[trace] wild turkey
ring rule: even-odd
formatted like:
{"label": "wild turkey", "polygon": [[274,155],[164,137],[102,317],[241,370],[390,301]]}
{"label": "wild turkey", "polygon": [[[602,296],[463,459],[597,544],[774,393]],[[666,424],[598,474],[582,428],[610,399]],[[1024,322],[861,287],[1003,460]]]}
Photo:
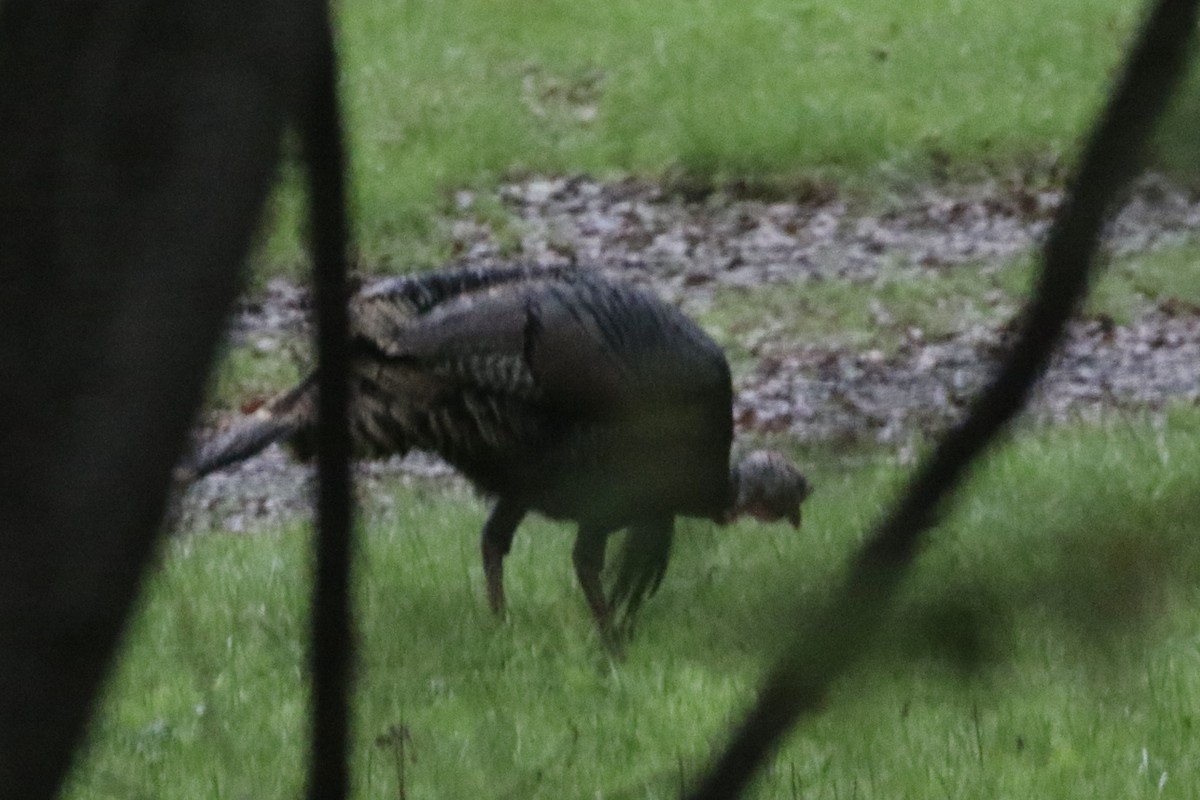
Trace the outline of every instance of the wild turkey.
{"label": "wild turkey", "polygon": [[[759,450],[731,467],[732,393],[728,364],[720,348],[689,318],[651,295],[580,269],[513,269],[489,271],[467,270],[385,280],[352,299],[352,433],[357,455],[367,457],[403,453],[413,448],[436,452],[496,501],[483,529],[481,546],[490,607],[498,614],[504,611],[503,563],[519,523],[530,510],[579,524],[572,557],[579,581],[602,635],[610,633],[615,607],[631,615],[659,585],[668,563],[675,515],[702,517],[725,523],[746,512],[764,520],[785,519],[799,527],[800,506],[809,489],[802,475],[781,455]],[[287,439],[300,458],[314,451],[316,381],[311,376],[202,449],[182,474],[192,479],[252,455],[274,440]],[[625,527],[629,532],[610,598],[605,597],[600,579],[608,535]]]}

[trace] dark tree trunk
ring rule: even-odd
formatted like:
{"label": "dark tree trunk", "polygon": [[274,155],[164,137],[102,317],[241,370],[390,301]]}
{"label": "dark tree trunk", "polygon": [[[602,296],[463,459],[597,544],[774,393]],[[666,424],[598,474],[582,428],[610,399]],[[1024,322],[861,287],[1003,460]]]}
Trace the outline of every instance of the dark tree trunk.
{"label": "dark tree trunk", "polygon": [[296,32],[305,18],[292,6],[176,0],[49,3],[38,0],[7,0],[0,8],[0,428],[0,798],[47,798],[60,787],[127,615],[160,525],[172,466],[179,457],[276,163],[281,131],[307,52]]}

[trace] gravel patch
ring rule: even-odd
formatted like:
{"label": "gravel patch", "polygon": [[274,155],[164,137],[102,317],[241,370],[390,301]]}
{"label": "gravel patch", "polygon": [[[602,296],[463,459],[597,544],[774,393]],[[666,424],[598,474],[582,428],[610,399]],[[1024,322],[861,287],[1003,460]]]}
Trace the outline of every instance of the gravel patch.
{"label": "gravel patch", "polygon": [[[939,432],[960,419],[971,399],[983,388],[1003,355],[1009,331],[975,327],[939,341],[910,340],[893,355],[783,345],[767,348],[754,371],[740,380],[734,413],[740,432],[791,436],[808,443],[863,443],[904,446],[917,436]],[[1039,420],[1097,419],[1104,409],[1159,411],[1172,402],[1200,402],[1200,314],[1193,308],[1184,311],[1169,305],[1146,314],[1129,326],[1116,326],[1106,319],[1071,323],[1066,340],[1032,397],[1027,411]]]}
{"label": "gravel patch", "polygon": [[[869,283],[888,269],[926,270],[937,276],[957,268],[987,268],[1033,251],[1062,200],[1061,192],[993,182],[970,187],[929,188],[876,209],[862,208],[830,192],[802,202],[767,202],[714,195],[700,202],[688,202],[637,180],[605,184],[582,178],[533,180],[500,188],[499,197],[514,216],[521,254],[502,255],[501,237],[470,214],[479,198],[466,191],[457,196],[460,217],[452,224],[460,265],[497,266],[514,262],[586,265],[646,286],[687,310],[703,307],[714,289],[829,280]],[[976,320],[948,337],[930,341],[914,330],[894,353],[837,349],[767,337],[752,348],[758,363],[736,377],[735,416],[740,434],[816,444],[875,443],[907,453],[914,438],[938,432],[959,419],[971,397],[983,387],[1011,335],[1006,326],[980,326]],[[1107,409],[1160,410],[1172,401],[1200,402],[1200,306],[1171,300],[1123,326],[1106,319],[1076,321],[1029,408],[1040,419],[1094,418]],[[307,513],[312,487],[312,468],[293,463],[275,446],[235,468],[196,482],[179,502],[179,528],[253,530]],[[1151,175],[1139,181],[1109,228],[1106,247],[1116,254],[1135,253],[1185,241],[1200,232],[1200,201]],[[305,289],[277,279],[261,295],[241,301],[230,324],[233,341],[269,349],[309,333],[309,300]],[[370,513],[386,513],[386,492],[373,491],[388,480],[462,482],[436,457],[413,453],[407,458],[357,466],[360,488]]]}

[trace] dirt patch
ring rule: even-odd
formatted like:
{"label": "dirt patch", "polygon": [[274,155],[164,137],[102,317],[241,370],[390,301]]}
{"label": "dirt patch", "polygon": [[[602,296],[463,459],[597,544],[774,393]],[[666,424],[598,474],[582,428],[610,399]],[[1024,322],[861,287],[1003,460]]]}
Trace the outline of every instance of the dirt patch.
{"label": "dirt patch", "polygon": [[[886,270],[918,270],[937,277],[962,269],[986,270],[1033,251],[1062,199],[1060,191],[994,183],[967,187],[931,188],[869,208],[827,192],[802,202],[760,202],[716,195],[691,203],[635,180],[609,184],[575,178],[538,180],[502,187],[498,197],[513,214],[512,230],[498,232],[471,213],[480,199],[467,192],[457,196],[458,217],[452,224],[460,265],[497,266],[514,262],[586,265],[646,286],[689,312],[704,307],[721,288],[842,280],[864,285],[864,303],[870,303],[869,283]],[[1010,332],[1003,320],[981,325],[976,318],[948,336],[927,341],[919,329],[910,330],[896,352],[857,351],[761,335],[750,349],[755,363],[737,375],[735,415],[741,434],[807,443],[872,443],[904,450],[914,438],[935,433],[958,419],[997,363]],[[1038,389],[1030,411],[1043,419],[1095,416],[1108,408],[1159,410],[1172,401],[1200,401],[1200,311],[1189,300],[1165,302],[1123,326],[1106,319],[1078,321]],[[312,474],[273,448],[237,468],[196,483],[181,500],[182,527],[254,528],[306,511]],[[1134,253],[1188,240],[1200,230],[1200,201],[1152,176],[1140,180],[1108,231],[1106,246],[1115,253]],[[267,347],[308,334],[309,300],[302,287],[274,280],[262,295],[242,301],[230,326],[234,340]],[[360,479],[376,513],[385,510],[371,487],[385,480],[448,480],[449,469],[427,456],[359,466]]]}
{"label": "dirt patch", "polygon": [[[871,281],[884,269],[915,266],[930,269],[1004,261],[1030,251],[1044,234],[1063,197],[1060,189],[1029,187],[997,181],[971,186],[929,188],[879,204],[856,203],[832,193],[817,193],[809,201],[766,203],[714,194],[701,203],[666,195],[660,187],[632,181],[608,185],[577,178],[533,181],[502,188],[499,195],[518,220],[519,258],[540,263],[579,263],[647,280],[661,293],[678,298],[683,289],[711,282],[745,286],[824,279]],[[1200,229],[1200,201],[1152,175],[1139,180],[1122,210],[1111,225],[1106,242],[1114,253],[1145,251],[1161,244],[1181,241]],[[469,219],[475,199],[465,192],[457,202],[465,217],[455,224],[456,242],[465,264],[511,260],[488,224]]]}
{"label": "dirt patch", "polygon": [[[957,266],[985,268],[1033,251],[1062,200],[1061,190],[995,182],[970,186],[927,188],[907,197],[892,197],[882,208],[824,193],[804,202],[767,202],[733,199],[717,193],[700,202],[686,202],[654,185],[632,180],[607,184],[583,178],[558,178],[502,186],[497,195],[514,217],[513,231],[497,232],[493,223],[475,217],[471,211],[482,202],[474,193],[460,192],[455,203],[460,216],[450,223],[457,256],[454,266],[499,266],[514,263],[579,264],[650,286],[655,292],[685,307],[703,301],[706,284],[749,287],[816,280],[871,282],[885,270],[920,268],[936,274]],[[1111,253],[1141,252],[1187,240],[1200,232],[1200,198],[1172,187],[1159,177],[1147,176],[1138,181],[1105,238]],[[308,295],[294,284],[276,279],[260,297],[243,300],[233,321],[233,335],[242,337],[301,331],[308,315]]]}
{"label": "dirt patch", "polygon": [[[911,340],[889,357],[878,351],[855,352],[775,343],[764,348],[756,370],[740,380],[734,415],[740,431],[791,436],[806,442],[863,443],[904,446],[915,437],[938,432],[961,418],[970,400],[982,389],[1005,351],[1010,330],[974,328],[937,341]],[[1129,326],[1116,326],[1109,320],[1078,321],[1070,326],[1066,340],[1031,399],[1029,412],[1042,420],[1095,419],[1106,409],[1159,411],[1172,401],[1200,402],[1200,317],[1193,308],[1184,313],[1169,305],[1146,314]]]}

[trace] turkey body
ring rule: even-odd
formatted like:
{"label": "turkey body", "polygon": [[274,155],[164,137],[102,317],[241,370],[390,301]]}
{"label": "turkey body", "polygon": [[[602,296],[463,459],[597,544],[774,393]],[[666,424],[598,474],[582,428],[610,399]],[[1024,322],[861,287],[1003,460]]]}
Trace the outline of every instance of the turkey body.
{"label": "turkey body", "polygon": [[[353,436],[364,455],[384,455],[416,448],[437,452],[487,493],[521,502],[553,518],[619,526],[655,510],[709,517],[727,507],[732,395],[728,368],[721,350],[687,317],[648,294],[583,273],[556,273],[531,278],[518,271],[520,279],[457,294],[421,313],[412,324],[380,340],[356,329],[353,377]],[[355,315],[360,320],[381,302],[389,307],[407,287],[403,281],[397,286],[382,285],[361,299]]]}
{"label": "turkey body", "polygon": [[[690,319],[656,297],[592,273],[564,268],[449,272],[383,281],[352,300],[351,431],[357,456],[384,456],[418,449],[436,452],[497,502],[484,528],[481,545],[491,608],[503,611],[503,560],[520,520],[530,511],[579,524],[573,560],[587,601],[602,630],[607,630],[614,603],[625,602],[631,613],[661,580],[668,558],[675,515],[718,518],[730,507],[731,383],[727,362],[720,348]],[[199,475],[244,457],[276,438],[287,438],[301,457],[314,451],[316,385],[313,377],[266,404],[257,418],[201,451],[192,472]],[[599,582],[608,535],[625,527],[631,530],[610,600]]]}

